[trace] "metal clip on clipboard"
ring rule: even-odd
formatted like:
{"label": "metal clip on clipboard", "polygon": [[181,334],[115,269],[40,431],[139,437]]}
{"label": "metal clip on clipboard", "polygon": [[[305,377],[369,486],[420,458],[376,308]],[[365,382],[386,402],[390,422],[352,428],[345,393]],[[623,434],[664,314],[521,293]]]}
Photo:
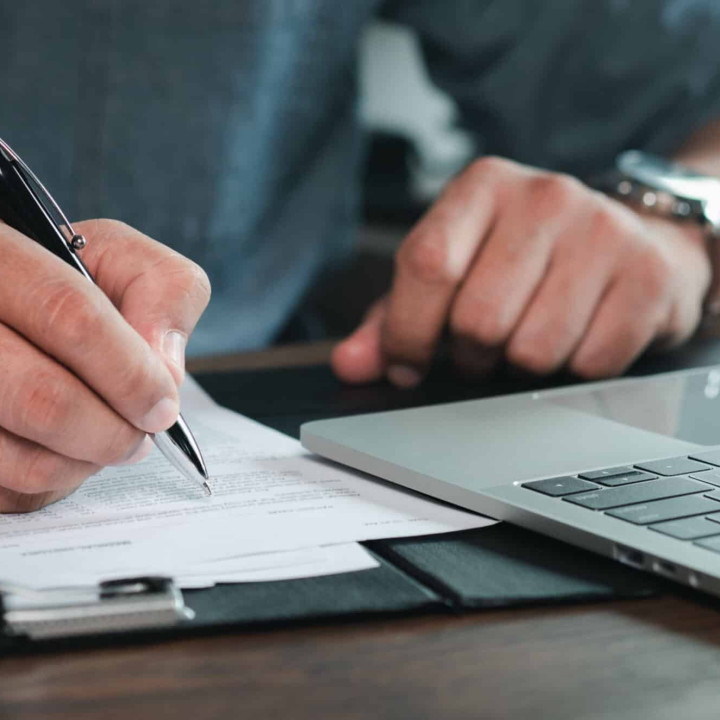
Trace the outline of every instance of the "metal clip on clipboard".
{"label": "metal clip on clipboard", "polygon": [[171,579],[160,577],[139,577],[103,582],[98,587],[77,588],[37,591],[0,582],[0,633],[13,637],[24,637],[34,640],[57,639],[75,636],[130,632],[142,630],[168,628],[193,618],[194,612],[185,606],[182,595]]}

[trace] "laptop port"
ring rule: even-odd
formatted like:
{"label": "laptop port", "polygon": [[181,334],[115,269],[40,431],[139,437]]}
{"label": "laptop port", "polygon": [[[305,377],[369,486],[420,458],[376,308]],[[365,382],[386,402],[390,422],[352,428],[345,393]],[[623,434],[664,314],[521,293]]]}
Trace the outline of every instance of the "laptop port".
{"label": "laptop port", "polygon": [[657,573],[666,577],[676,579],[678,574],[678,570],[676,566],[671,563],[661,560],[657,560],[653,562],[653,571]]}
{"label": "laptop port", "polygon": [[641,552],[631,548],[619,545],[615,545],[615,559],[628,566],[640,569],[644,569],[645,561],[645,555]]}

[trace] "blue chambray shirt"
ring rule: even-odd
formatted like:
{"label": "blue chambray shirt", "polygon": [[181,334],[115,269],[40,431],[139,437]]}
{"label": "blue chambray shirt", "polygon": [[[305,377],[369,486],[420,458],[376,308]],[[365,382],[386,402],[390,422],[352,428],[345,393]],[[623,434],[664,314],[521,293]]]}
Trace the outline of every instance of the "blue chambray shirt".
{"label": "blue chambray shirt", "polygon": [[359,34],[377,11],[418,30],[432,79],[456,98],[465,124],[475,136],[482,151],[582,175],[607,168],[618,151],[631,146],[669,153],[695,128],[720,114],[720,4],[713,0],[395,0],[383,6],[376,0],[0,0],[0,134],[28,161],[72,218],[111,217],[122,219],[194,259],[207,270],[213,285],[213,300],[193,338],[190,351],[195,354],[226,352],[262,346],[274,338],[318,273],[349,254],[357,215],[360,136],[356,108],[356,57]]}

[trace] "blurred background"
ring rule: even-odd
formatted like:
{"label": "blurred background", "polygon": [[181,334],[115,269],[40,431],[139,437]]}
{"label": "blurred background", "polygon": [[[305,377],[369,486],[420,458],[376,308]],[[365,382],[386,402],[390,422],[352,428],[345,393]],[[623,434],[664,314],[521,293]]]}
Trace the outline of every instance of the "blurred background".
{"label": "blurred background", "polygon": [[366,158],[363,179],[363,224],[358,230],[358,247],[352,263],[336,276],[323,278],[310,293],[304,304],[276,342],[282,343],[341,336],[351,331],[360,320],[370,303],[384,292],[390,284],[393,255],[404,236],[437,196],[445,184],[477,154],[476,141],[458,125],[458,111],[454,100],[430,82],[416,35],[406,27],[385,21],[373,21],[365,31],[360,47],[360,116],[367,135]]}
{"label": "blurred background", "polygon": [[0,19],[5,35],[5,62],[0,65],[0,134],[26,159],[71,218],[110,217],[121,219],[196,261],[210,273],[215,296],[191,338],[190,355],[224,354],[282,343],[341,337],[354,328],[373,299],[389,288],[394,253],[403,238],[448,181],[471,160],[489,153],[586,179],[609,169],[619,151],[632,147],[666,155],[720,111],[717,29],[720,25],[720,5],[713,0],[512,0],[356,0],[342,4],[327,0],[225,0],[202,4],[176,0],[87,0],[15,2],[0,0]]}

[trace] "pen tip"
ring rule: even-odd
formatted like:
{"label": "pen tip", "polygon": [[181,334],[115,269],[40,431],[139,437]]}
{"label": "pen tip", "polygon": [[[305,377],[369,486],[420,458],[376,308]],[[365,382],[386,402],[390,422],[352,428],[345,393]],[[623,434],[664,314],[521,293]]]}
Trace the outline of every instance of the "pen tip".
{"label": "pen tip", "polygon": [[203,486],[204,489],[207,497],[212,495],[212,491],[208,483],[204,481]]}

